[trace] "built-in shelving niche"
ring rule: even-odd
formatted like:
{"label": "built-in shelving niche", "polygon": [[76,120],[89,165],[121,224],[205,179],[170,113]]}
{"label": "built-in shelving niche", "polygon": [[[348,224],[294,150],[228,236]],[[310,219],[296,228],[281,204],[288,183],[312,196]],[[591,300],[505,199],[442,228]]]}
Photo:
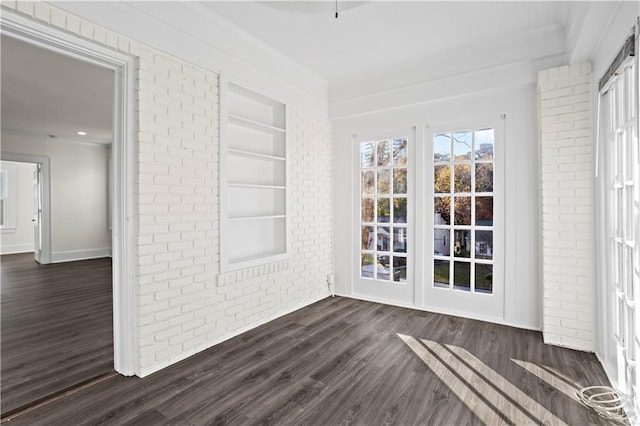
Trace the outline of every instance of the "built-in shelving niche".
{"label": "built-in shelving niche", "polygon": [[287,122],[286,105],[225,80],[221,77],[221,106],[220,197],[220,242],[221,273],[251,267],[285,258],[288,252],[287,229]]}

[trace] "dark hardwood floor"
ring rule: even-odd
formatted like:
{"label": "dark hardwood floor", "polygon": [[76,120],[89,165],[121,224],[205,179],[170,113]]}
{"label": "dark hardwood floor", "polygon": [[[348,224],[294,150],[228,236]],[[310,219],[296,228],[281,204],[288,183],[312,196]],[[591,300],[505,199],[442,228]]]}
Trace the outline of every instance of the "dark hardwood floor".
{"label": "dark hardwood floor", "polygon": [[46,265],[39,265],[34,261],[32,253],[0,256],[1,282],[1,320],[0,333],[1,379],[0,398],[2,415],[79,383],[113,370],[112,282],[111,259],[107,258]]}
{"label": "dark hardwood floor", "polygon": [[337,297],[326,299],[238,336],[145,378],[115,376],[11,420],[14,425],[103,425],[306,424],[323,425],[346,424],[370,425],[389,424],[405,425],[426,424],[561,424],[582,425],[607,423],[578,403],[573,394],[577,387],[607,383],[604,372],[593,354],[544,345],[540,333],[476,321]]}

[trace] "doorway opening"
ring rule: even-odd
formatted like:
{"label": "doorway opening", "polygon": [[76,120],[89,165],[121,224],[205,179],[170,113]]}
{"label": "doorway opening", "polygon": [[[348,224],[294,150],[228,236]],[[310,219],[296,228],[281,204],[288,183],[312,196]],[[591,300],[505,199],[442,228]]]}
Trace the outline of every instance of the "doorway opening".
{"label": "doorway opening", "polygon": [[40,231],[42,199],[40,195],[41,191],[40,177],[42,166],[38,163],[9,161],[0,159],[0,232],[2,236],[2,247],[0,252],[2,255],[29,252],[33,252],[35,261],[40,262],[42,242],[42,236]]}
{"label": "doorway opening", "polygon": [[[113,125],[114,74],[112,70],[102,68],[14,39],[3,37],[2,91],[3,163],[3,236],[1,256],[2,270],[2,414],[6,415],[27,405],[86,381],[113,371],[112,237],[109,222],[109,164]],[[14,238],[18,250],[10,250],[6,240]],[[76,129],[81,129],[85,135],[78,135]]]}
{"label": "doorway opening", "polygon": [[[2,416],[42,398],[36,391],[23,392],[31,401],[17,399],[9,405],[6,397],[20,392],[8,392],[5,386],[26,385],[50,395],[60,391],[52,384],[64,382],[69,387],[102,374],[106,368],[124,375],[136,374],[134,258],[133,206],[134,96],[133,58],[8,12],[0,16],[2,43],[2,160],[36,163],[42,191],[37,203],[39,216],[29,215],[43,232],[34,232],[33,251],[21,254],[2,256],[2,389],[3,397]],[[37,372],[36,366],[45,363],[27,358],[38,354],[59,360],[56,366]],[[110,76],[107,83],[76,74],[76,70],[89,68]],[[107,89],[108,104],[106,108],[93,105],[99,91]],[[50,73],[55,76],[53,81],[33,76],[39,72]],[[26,358],[11,350],[24,350],[28,343],[32,345]],[[89,356],[82,351],[91,345],[95,350]],[[57,94],[58,98],[47,101],[44,94]],[[13,46],[19,58],[8,58]],[[6,373],[11,356],[17,362]],[[26,88],[33,92],[19,94],[16,88]],[[91,333],[86,341],[79,340],[82,333]],[[70,71],[64,64],[72,62],[77,67]],[[11,85],[4,80],[13,74],[15,79]],[[15,370],[22,372],[10,380]],[[25,158],[40,156],[42,161]],[[6,309],[13,304],[21,309]],[[21,66],[22,70],[4,69]],[[36,330],[38,323],[45,328]],[[77,158],[81,152],[88,155]],[[32,315],[26,319],[20,315]]]}

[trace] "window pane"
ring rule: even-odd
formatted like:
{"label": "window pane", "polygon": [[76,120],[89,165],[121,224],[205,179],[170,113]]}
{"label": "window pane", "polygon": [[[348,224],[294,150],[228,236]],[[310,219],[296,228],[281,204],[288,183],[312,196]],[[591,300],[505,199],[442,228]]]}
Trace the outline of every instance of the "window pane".
{"label": "window pane", "polygon": [[459,225],[471,225],[471,197],[454,197],[454,224]]}
{"label": "window pane", "polygon": [[377,230],[378,233],[377,238],[377,250],[382,251],[389,251],[390,247],[390,227],[378,227]]}
{"label": "window pane", "polygon": [[471,160],[472,140],[472,134],[468,131],[463,132],[456,132],[453,136],[453,140],[454,160],[457,161]]}
{"label": "window pane", "polygon": [[451,197],[434,197],[434,224],[439,225],[450,225],[450,205]]}
{"label": "window pane", "polygon": [[361,222],[374,222],[374,198],[363,198],[361,201]]}
{"label": "window pane", "polygon": [[361,167],[361,229],[361,251],[371,251],[371,253],[361,252],[361,277],[398,282],[406,281],[407,253],[407,225],[394,226],[393,223],[406,224],[407,220],[408,162],[408,138],[395,138],[370,142],[360,143]]}
{"label": "window pane", "polygon": [[[472,288],[477,292],[492,293],[493,230],[481,227],[492,227],[494,223],[493,213],[494,169],[494,129],[472,129],[434,135],[434,176],[433,180],[434,204],[434,286],[470,292]],[[488,266],[481,264],[477,269],[476,258],[478,262],[489,262]]]}
{"label": "window pane", "polygon": [[374,258],[372,254],[361,254],[361,277],[366,278],[374,278]]}
{"label": "window pane", "polygon": [[493,163],[482,163],[480,164],[476,164],[476,187],[475,192],[493,192]]}
{"label": "window pane", "polygon": [[493,197],[488,196],[486,197],[476,197],[475,201],[476,207],[476,226],[493,226]]}
{"label": "window pane", "polygon": [[406,282],[407,272],[407,258],[405,257],[393,256],[393,281],[398,282]]}
{"label": "window pane", "polygon": [[493,231],[476,231],[475,234],[476,238],[475,243],[475,257],[478,259],[493,259]]}
{"label": "window pane", "polygon": [[372,169],[368,171],[363,171],[361,175],[361,194],[366,195],[373,195],[375,190],[375,186],[374,181],[375,177],[375,173]]}
{"label": "window pane", "polygon": [[377,188],[377,194],[390,194],[390,169],[378,169],[377,183],[378,187]]}
{"label": "window pane", "polygon": [[450,161],[451,157],[451,134],[447,133],[445,134],[439,134],[435,135],[434,140],[434,162],[445,162]]}
{"label": "window pane", "polygon": [[375,250],[374,242],[375,241],[374,228],[373,226],[361,226],[361,249],[366,250]]}
{"label": "window pane", "polygon": [[[626,186],[624,189],[625,202],[622,207],[626,210],[623,213],[626,225],[623,234],[625,239],[630,241],[634,240],[636,230],[632,224],[640,222],[640,218],[634,220],[634,216],[640,213],[636,203],[633,202],[634,196],[634,190],[637,190],[640,183],[640,181],[633,186]],[[629,263],[630,266],[634,263]],[[640,173],[638,177],[640,178]]]}
{"label": "window pane", "polygon": [[401,227],[393,227],[393,251],[397,253],[406,253],[407,249],[407,228]]}
{"label": "window pane", "polygon": [[454,188],[454,192],[471,192],[471,164],[459,164],[455,165]]}
{"label": "window pane", "polygon": [[383,141],[377,141],[377,166],[391,166],[391,145],[389,140],[385,140]]}
{"label": "window pane", "polygon": [[434,193],[449,193],[451,190],[451,169],[449,165],[443,165],[439,166],[434,166]]}
{"label": "window pane", "polygon": [[407,223],[407,198],[398,198],[393,199],[394,204],[393,215],[393,223]]}
{"label": "window pane", "polygon": [[470,291],[470,268],[471,264],[467,262],[454,262],[454,289],[468,291]]}
{"label": "window pane", "polygon": [[365,142],[360,144],[361,164],[362,168],[372,167],[375,165],[374,160],[374,142]]}
{"label": "window pane", "polygon": [[407,169],[403,168],[399,169],[394,169],[393,188],[393,192],[396,194],[407,194]]}
{"label": "window pane", "polygon": [[475,266],[475,291],[482,293],[492,293],[492,269],[493,265],[476,263]]}
{"label": "window pane", "polygon": [[435,259],[434,262],[433,275],[434,287],[448,288],[449,286],[450,268],[449,264],[451,263],[447,260],[441,260]]}
{"label": "window pane", "polygon": [[377,222],[388,223],[390,220],[390,198],[379,198],[377,201]]}
{"label": "window pane", "polygon": [[390,259],[389,255],[378,255],[377,257],[378,261],[376,267],[376,278],[380,280],[389,280],[389,263]]}
{"label": "window pane", "polygon": [[434,255],[439,256],[450,256],[450,233],[449,229],[434,229]]}
{"label": "window pane", "polygon": [[476,159],[493,159],[494,143],[494,129],[485,129],[481,130],[475,131],[475,149]]}
{"label": "window pane", "polygon": [[470,258],[471,250],[471,232],[468,230],[454,230],[454,256],[459,257]]}
{"label": "window pane", "polygon": [[407,166],[407,139],[405,138],[393,139],[393,166]]}

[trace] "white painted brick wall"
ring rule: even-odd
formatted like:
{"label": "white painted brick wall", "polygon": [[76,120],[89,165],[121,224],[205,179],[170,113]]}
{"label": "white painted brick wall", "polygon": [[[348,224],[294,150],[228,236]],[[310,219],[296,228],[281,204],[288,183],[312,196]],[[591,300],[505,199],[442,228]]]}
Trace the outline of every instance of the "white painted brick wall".
{"label": "white painted brick wall", "polygon": [[550,69],[540,72],[538,78],[538,105],[540,134],[541,218],[541,238],[543,290],[543,333],[545,342],[592,352],[595,346],[593,234],[592,161],[592,115],[590,97],[591,67],[589,63],[584,63]]}
{"label": "white painted brick wall", "polygon": [[197,346],[207,342],[206,331],[201,328],[206,324],[206,300],[217,271],[217,211],[218,193],[217,189],[218,75],[141,45],[139,54],[138,93],[139,130],[138,141],[138,241],[139,319],[144,326],[139,329],[140,343],[140,363],[142,375],[198,351]]}
{"label": "white painted brick wall", "polygon": [[261,266],[229,275],[218,282],[219,263],[218,182],[218,75],[146,46],[41,2],[3,1],[2,7],[138,58],[137,82],[138,156],[136,189],[137,201],[137,252],[136,273],[138,293],[138,375],[145,375],[171,364],[239,333],[328,296],[326,276],[333,271],[332,198],[332,129],[329,120],[292,108],[290,128],[290,177],[291,257],[284,262]]}

